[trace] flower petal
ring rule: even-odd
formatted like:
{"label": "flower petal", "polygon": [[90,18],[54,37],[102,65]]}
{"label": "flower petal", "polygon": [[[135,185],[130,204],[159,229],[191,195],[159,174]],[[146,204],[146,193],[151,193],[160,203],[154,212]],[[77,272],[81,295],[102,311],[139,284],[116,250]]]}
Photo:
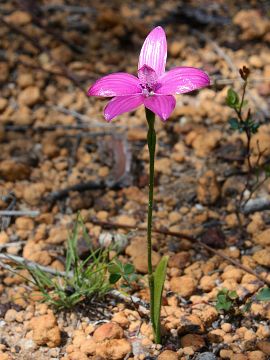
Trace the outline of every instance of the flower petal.
{"label": "flower petal", "polygon": [[210,80],[207,74],[201,70],[196,68],[190,67],[176,67],[169,71],[164,74],[159,78],[159,82],[161,86],[155,91],[157,94],[168,95],[185,93],[210,85]]}
{"label": "flower petal", "polygon": [[141,94],[131,95],[116,97],[111,100],[106,106],[104,110],[104,116],[107,121],[110,121],[115,117],[122,114],[123,113],[135,110],[136,108],[142,104],[143,104],[143,97]]}
{"label": "flower petal", "polygon": [[88,92],[88,96],[96,96],[107,97],[122,96],[131,95],[142,92],[140,86],[139,79],[133,75],[126,73],[114,73],[103,77],[99,79],[89,88]]}
{"label": "flower petal", "polygon": [[157,83],[158,77],[155,71],[150,67],[144,64],[142,68],[138,70],[138,76],[140,81],[142,85],[146,85],[151,88],[153,88],[156,83]]}
{"label": "flower petal", "polygon": [[146,108],[147,108],[153,112],[157,115],[163,120],[165,121],[171,114],[175,107],[176,103],[176,101],[174,97],[169,95],[170,96],[159,96],[153,95],[155,96],[150,96],[146,98],[144,98],[144,104]]}
{"label": "flower petal", "polygon": [[138,70],[142,68],[144,64],[148,66],[154,70],[158,76],[160,76],[164,73],[165,69],[167,54],[167,45],[166,36],[164,31],[162,27],[158,26],[150,32],[145,40],[141,50],[139,59]]}

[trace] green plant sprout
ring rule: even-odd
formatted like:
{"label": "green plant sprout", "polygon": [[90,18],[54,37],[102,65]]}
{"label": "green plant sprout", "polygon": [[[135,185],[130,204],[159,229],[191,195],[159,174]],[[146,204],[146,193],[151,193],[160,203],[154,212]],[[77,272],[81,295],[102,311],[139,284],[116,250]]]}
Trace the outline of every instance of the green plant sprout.
{"label": "green plant sprout", "polygon": [[[78,216],[73,230],[68,239],[67,244],[65,268],[65,272],[55,276],[38,267],[33,267],[27,264],[20,264],[17,268],[28,270],[32,278],[27,280],[35,286],[42,296],[42,301],[54,306],[58,309],[71,308],[83,300],[86,299],[90,300],[94,298],[101,297],[110,291],[111,287],[108,276],[108,261],[110,248],[104,249],[91,250],[91,243],[82,219]],[[90,254],[85,260],[81,260],[78,253],[78,235],[81,231],[83,236],[88,243]]]}
{"label": "green plant sprout", "polygon": [[[245,155],[247,162],[247,169],[245,185],[236,204],[236,213],[240,227],[242,228],[242,223],[240,214],[245,208],[245,207],[254,194],[270,176],[270,166],[265,164],[261,165],[260,163],[262,156],[266,149],[261,150],[258,141],[257,144],[258,155],[254,164],[251,160],[252,155],[251,140],[253,135],[257,133],[260,126],[260,123],[253,119],[250,107],[245,113],[243,109],[248,105],[248,101],[245,99],[249,76],[250,76],[250,70],[244,65],[239,71],[241,77],[244,82],[241,97],[236,91],[231,88],[228,91],[226,99],[227,105],[234,110],[236,117],[230,118],[229,122],[231,130],[236,131],[240,133],[244,133],[246,138]],[[249,192],[248,198],[244,199],[244,198],[247,189]],[[261,174],[263,174],[263,178],[259,179]]]}
{"label": "green plant sprout", "polygon": [[219,291],[217,295],[216,309],[219,311],[232,312],[234,308],[237,304],[238,296],[236,292],[237,291],[229,291],[228,289],[224,288]]}
{"label": "green plant sprout", "polygon": [[248,299],[245,304],[242,308],[242,310],[238,310],[241,305],[239,297],[236,291],[230,291],[225,288],[220,290],[217,295],[216,305],[215,306],[218,311],[227,313],[233,315],[237,315],[242,314],[250,310],[252,304],[252,300],[264,302],[270,301],[270,287],[264,287],[254,296]]}
{"label": "green plant sprout", "polygon": [[110,273],[109,280],[110,284],[114,284],[120,280],[121,279],[125,282],[120,286],[124,288],[130,287],[131,289],[132,285],[132,282],[137,281],[138,277],[135,273],[135,269],[133,265],[129,263],[123,264],[119,259],[115,259],[108,265],[108,269],[109,275]]}

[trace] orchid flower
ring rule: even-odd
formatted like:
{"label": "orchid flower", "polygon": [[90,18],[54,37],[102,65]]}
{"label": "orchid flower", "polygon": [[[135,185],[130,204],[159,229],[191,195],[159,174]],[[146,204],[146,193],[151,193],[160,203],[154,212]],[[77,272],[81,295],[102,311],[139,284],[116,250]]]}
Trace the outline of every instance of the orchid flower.
{"label": "orchid flower", "polygon": [[154,167],[156,142],[155,119],[155,114],[165,121],[170,115],[176,106],[176,101],[173,95],[189,92],[206,86],[210,84],[209,77],[201,70],[190,67],[177,67],[165,73],[165,69],[167,54],[167,45],[165,31],[159,26],[152,30],[145,40],[140,54],[138,66],[138,77],[125,73],[114,73],[101,78],[94,83],[88,91],[88,96],[112,97],[112,99],[106,106],[104,112],[105,119],[109,121],[122,113],[135,110],[139,105],[144,105],[146,109],[146,118],[148,125],[147,141],[149,152],[149,194],[148,209],[147,232],[147,250],[148,272],[150,295],[150,316],[154,334],[155,342],[160,344],[161,338],[160,314],[162,299],[162,293],[164,285],[168,260],[168,255],[163,257],[153,272],[152,259],[152,220],[154,185]]}
{"label": "orchid flower", "polygon": [[165,72],[166,61],[167,57],[167,44],[165,32],[162,27],[158,26],[151,31],[145,40],[140,53],[138,65],[138,77],[130,74],[121,72],[110,74],[99,79],[92,85],[88,91],[89,96],[108,97],[112,99],[106,106],[104,110],[104,116],[107,121],[111,121],[115,117],[123,113],[135,110],[138,106],[143,105],[157,115],[164,121],[170,116],[176,105],[176,101],[173,95],[185,93],[210,85],[208,74],[199,69],[191,67],[176,67],[169,71]]}

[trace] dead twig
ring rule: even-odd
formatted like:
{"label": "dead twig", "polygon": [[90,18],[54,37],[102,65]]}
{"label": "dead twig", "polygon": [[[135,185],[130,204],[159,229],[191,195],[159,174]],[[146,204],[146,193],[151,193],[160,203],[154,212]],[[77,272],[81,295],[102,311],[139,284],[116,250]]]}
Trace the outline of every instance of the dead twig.
{"label": "dead twig", "polygon": [[[66,273],[64,272],[58,271],[52,268],[43,266],[37,263],[30,261],[27,260],[22,257],[14,255],[8,254],[0,254],[0,259],[5,260],[6,260],[16,263],[14,264],[19,264],[26,267],[34,269],[39,269],[53,275],[60,276],[66,276]],[[70,274],[71,277],[74,274]],[[11,267],[13,271],[15,270]]]}
{"label": "dead twig", "polygon": [[[220,257],[244,271],[253,275],[262,282],[270,287],[270,281],[266,279],[262,276],[251,269],[242,264],[238,261],[233,259],[226,255],[224,253],[212,248],[204,243],[198,239],[189,235],[182,233],[169,231],[164,229],[155,229],[155,228],[151,231],[158,233],[166,235],[173,236],[184,239],[190,240],[193,244],[195,243],[206,250]],[[105,226],[113,228],[120,228],[144,230],[146,229],[142,227],[136,227],[128,225],[116,223],[112,223],[101,221],[94,219],[90,219],[93,223],[101,226]]]}
{"label": "dead twig", "polygon": [[40,215],[40,213],[39,211],[21,210],[1,210],[0,213],[0,217],[5,216],[11,217],[12,216],[24,216],[35,217]]}
{"label": "dead twig", "polygon": [[89,190],[101,190],[106,188],[106,186],[104,182],[95,183],[90,181],[90,182],[81,183],[77,184],[74,185],[61,190],[55,191],[51,193],[45,198],[44,199],[45,202],[48,202],[53,203],[64,198],[68,196],[70,192],[76,191],[79,192],[83,192]]}
{"label": "dead twig", "polygon": [[13,242],[4,244],[0,244],[0,250],[4,248],[15,247],[19,247],[25,244],[27,242],[25,241],[16,241],[18,242]]}
{"label": "dead twig", "polygon": [[91,7],[81,6],[76,6],[60,4],[49,4],[41,6],[41,9],[47,11],[57,11],[57,10],[69,12],[74,13],[80,13],[85,14],[89,13],[91,14],[96,13],[96,11],[95,9]]}

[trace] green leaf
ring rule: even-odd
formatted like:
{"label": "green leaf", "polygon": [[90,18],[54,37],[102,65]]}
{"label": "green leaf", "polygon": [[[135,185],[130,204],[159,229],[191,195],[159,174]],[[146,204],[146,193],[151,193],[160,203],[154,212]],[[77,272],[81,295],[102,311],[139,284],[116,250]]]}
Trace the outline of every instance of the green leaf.
{"label": "green leaf", "polygon": [[120,266],[118,265],[120,264],[118,264],[114,262],[115,263],[110,263],[108,266],[108,270],[110,274],[117,274],[121,273],[122,270]]}
{"label": "green leaf", "polygon": [[233,130],[238,130],[239,128],[239,122],[237,118],[233,118],[229,119],[230,128]]}
{"label": "green leaf", "polygon": [[162,294],[165,280],[166,276],[167,266],[169,257],[168,256],[164,256],[159,263],[155,271],[153,276],[154,288],[153,314],[154,318],[152,319],[155,336],[156,343],[160,343],[160,314],[162,298]]}
{"label": "green leaf", "polygon": [[228,293],[228,297],[232,300],[234,300],[238,298],[238,295],[236,291],[229,291]]}
{"label": "green leaf", "polygon": [[225,300],[227,301],[221,302],[218,301],[216,305],[217,310],[222,310],[229,311],[231,309],[232,305],[232,301],[231,301]]}
{"label": "green leaf", "polygon": [[230,88],[227,93],[226,101],[227,105],[233,108],[235,108],[239,103],[239,98],[237,93],[231,88]]}
{"label": "green leaf", "polygon": [[120,281],[121,275],[119,274],[110,274],[109,279],[110,284],[115,284],[119,279]]}
{"label": "green leaf", "polygon": [[124,271],[125,275],[129,275],[133,273],[134,273],[135,269],[133,265],[129,263],[128,263],[124,265]]}
{"label": "green leaf", "polygon": [[260,301],[270,301],[270,288],[266,287],[266,288],[261,289],[259,293],[257,294],[256,299]]}

